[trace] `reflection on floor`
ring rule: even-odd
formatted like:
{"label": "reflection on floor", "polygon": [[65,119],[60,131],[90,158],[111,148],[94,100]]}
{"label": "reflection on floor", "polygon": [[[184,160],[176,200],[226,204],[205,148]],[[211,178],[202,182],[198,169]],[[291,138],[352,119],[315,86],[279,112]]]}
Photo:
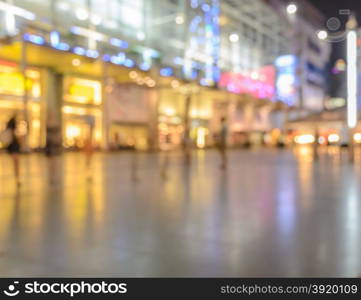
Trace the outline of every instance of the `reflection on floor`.
{"label": "reflection on floor", "polygon": [[[361,165],[358,160],[352,165],[336,151],[321,153],[319,162],[312,161],[312,152],[304,149],[293,150],[260,150],[235,150],[229,152],[229,168],[224,171],[219,170],[219,153],[211,151],[194,152],[191,167],[184,166],[181,153],[143,154],[122,153],[114,154],[95,154],[90,173],[85,168],[84,157],[79,153],[66,153],[58,166],[57,184],[49,186],[47,160],[38,153],[22,157],[22,187],[18,191],[12,179],[11,162],[6,154],[0,154],[0,276],[206,276],[210,277],[219,276],[356,276],[361,273],[361,189]],[[136,168],[137,181],[133,180],[132,166]]]}

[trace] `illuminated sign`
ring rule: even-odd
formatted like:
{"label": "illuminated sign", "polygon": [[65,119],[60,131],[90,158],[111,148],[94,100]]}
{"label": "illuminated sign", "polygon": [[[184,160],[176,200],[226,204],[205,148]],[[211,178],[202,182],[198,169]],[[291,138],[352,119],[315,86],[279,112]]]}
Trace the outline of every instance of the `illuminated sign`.
{"label": "illuminated sign", "polygon": [[85,55],[86,51],[84,48],[80,47],[76,46],[78,47],[74,47],[73,50],[73,52],[78,55]]}
{"label": "illuminated sign", "polygon": [[[18,96],[22,96],[24,93],[24,80],[23,73],[19,72],[17,68],[8,64],[0,64],[0,94],[7,95]],[[26,76],[27,76],[25,85],[27,90],[32,98],[39,98],[41,95],[40,81],[40,76],[39,72],[34,70],[28,69],[26,72]]]}
{"label": "illuminated sign", "polygon": [[50,34],[50,42],[51,46],[55,48],[56,49],[63,51],[67,51],[71,48],[70,47],[67,43],[61,42],[60,37],[60,33],[56,31],[52,31]]}
{"label": "illuminated sign", "polygon": [[219,86],[227,89],[228,91],[239,94],[249,94],[257,98],[262,99],[269,99],[273,100],[275,95],[275,89],[274,85],[275,77],[275,70],[273,66],[265,66],[259,70],[252,72],[248,74],[243,74],[231,72],[225,72],[221,74],[221,77],[219,82]]}
{"label": "illuminated sign", "polygon": [[89,49],[85,52],[85,54],[86,56],[92,58],[96,59],[99,55],[99,52],[95,50]]}
{"label": "illuminated sign", "polygon": [[293,55],[285,55],[278,57],[275,61],[275,66],[279,68],[294,66],[297,64],[297,60],[295,56]]}
{"label": "illuminated sign", "polygon": [[298,101],[298,88],[297,90],[298,83],[296,74],[297,70],[298,62],[298,58],[293,55],[285,55],[277,58],[275,62],[277,69],[276,90],[276,94],[277,100],[281,101],[289,105],[296,105]]}
{"label": "illuminated sign", "polygon": [[84,79],[76,78],[67,78],[65,85],[68,86],[68,93],[65,97],[68,102],[71,102],[83,104],[93,104],[97,105],[101,104],[102,100],[101,89],[101,83],[98,81]]}
{"label": "illuminated sign", "polygon": [[128,42],[115,38],[110,38],[110,41],[109,39],[110,44],[116,47],[124,48],[128,48],[129,46]]}
{"label": "illuminated sign", "polygon": [[[60,33],[56,31],[51,31],[48,36],[43,36],[39,34],[27,33],[23,34],[23,40],[37,45],[46,46],[50,46],[58,50],[65,51],[70,51],[75,54],[81,56],[86,56],[93,59],[96,59],[100,57],[100,53],[96,49],[96,45],[89,43],[88,47],[84,47],[75,45],[70,45],[62,41],[62,38]],[[125,53],[121,52],[116,55],[106,53],[101,56],[102,60],[108,62],[118,65],[122,65],[128,68],[133,68],[137,66],[140,69],[144,71],[149,71],[152,66],[152,59],[160,57],[160,53],[156,50],[151,48],[138,46],[134,48],[143,58],[141,62],[135,60],[131,58],[127,57]],[[70,30],[71,33],[89,38],[92,42],[106,42],[115,47],[124,48],[128,48],[129,46],[128,42],[115,38],[111,38],[106,35],[89,29],[76,26],[72,26]],[[166,74],[165,76],[171,76],[173,73],[173,70],[169,71],[167,68],[161,72]],[[172,73],[172,74],[168,75],[168,73]]]}
{"label": "illuminated sign", "polygon": [[33,34],[26,33],[23,37],[24,39],[25,40],[38,45],[43,45],[45,44],[45,40],[42,36]]}

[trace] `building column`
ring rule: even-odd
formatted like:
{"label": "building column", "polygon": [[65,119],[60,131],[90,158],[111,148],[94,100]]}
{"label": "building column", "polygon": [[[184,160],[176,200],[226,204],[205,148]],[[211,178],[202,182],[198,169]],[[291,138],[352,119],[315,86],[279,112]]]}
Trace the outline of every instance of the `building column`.
{"label": "building column", "polygon": [[148,143],[150,151],[159,151],[159,132],[158,128],[159,120],[159,104],[161,100],[163,87],[161,85],[160,68],[157,64],[150,70],[150,77],[154,78],[156,84],[156,88],[150,89],[148,94],[149,108],[149,114],[148,137]]}
{"label": "building column", "polygon": [[[24,148],[25,152],[29,152],[30,151],[29,140],[31,127],[29,121],[29,101],[27,85],[27,78],[26,74],[27,64],[27,42],[23,39],[22,38],[21,45],[21,60],[20,67],[23,79],[23,115],[26,126],[26,133],[24,143]],[[21,34],[21,38],[25,32],[26,31],[22,31]]]}
{"label": "building column", "polygon": [[58,74],[53,71],[49,69],[44,69],[42,73],[42,85],[45,116],[44,125],[44,143],[45,145],[47,130],[49,128],[56,129],[57,139],[62,143],[62,114],[63,92],[63,74]]}
{"label": "building column", "polygon": [[235,115],[237,109],[238,95],[234,94],[228,94],[228,100],[226,120],[227,123],[228,133],[227,141],[230,146],[234,146],[233,132],[233,128]]}
{"label": "building column", "polygon": [[148,136],[148,140],[149,150],[151,151],[155,151],[159,150],[159,136],[158,129],[159,109],[160,93],[160,89],[154,89],[150,90],[148,95],[149,99],[149,117]]}
{"label": "building column", "polygon": [[108,65],[106,62],[102,62],[102,103],[101,107],[102,115],[101,119],[102,121],[102,131],[101,148],[104,150],[109,150],[109,134],[110,126],[109,113],[108,113],[110,108],[109,107],[108,101],[109,95],[109,90],[111,87],[111,82],[108,73]]}
{"label": "building column", "polygon": [[247,131],[250,132],[253,130],[254,125],[255,111],[255,107],[253,103],[249,103],[244,106],[245,125]]}
{"label": "building column", "polygon": [[192,94],[190,93],[185,96],[185,103],[183,121],[184,119],[184,132],[183,143],[183,147],[185,162],[186,164],[190,164],[191,158],[190,147],[191,149],[191,140],[190,133],[191,129],[190,110],[192,103]]}

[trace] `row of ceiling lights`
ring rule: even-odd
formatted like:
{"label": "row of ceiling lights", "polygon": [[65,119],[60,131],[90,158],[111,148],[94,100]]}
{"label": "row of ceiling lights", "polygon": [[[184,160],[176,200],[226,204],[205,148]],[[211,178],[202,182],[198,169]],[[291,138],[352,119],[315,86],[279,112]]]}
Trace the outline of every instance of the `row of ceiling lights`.
{"label": "row of ceiling lights", "polygon": [[146,85],[149,87],[155,87],[156,83],[155,80],[148,76],[142,77],[139,73],[135,71],[131,71],[129,74],[129,77],[137,83],[135,84],[142,85]]}

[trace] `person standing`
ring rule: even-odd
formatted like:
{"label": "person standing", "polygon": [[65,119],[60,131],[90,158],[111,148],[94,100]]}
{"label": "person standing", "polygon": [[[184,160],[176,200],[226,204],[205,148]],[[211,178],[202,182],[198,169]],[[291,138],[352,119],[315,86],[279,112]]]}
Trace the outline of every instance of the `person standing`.
{"label": "person standing", "polygon": [[13,161],[14,173],[17,186],[21,186],[20,177],[20,166],[19,157],[21,145],[16,131],[17,129],[17,125],[16,116],[14,116],[7,122],[6,129],[7,130],[8,130],[10,134],[10,139],[9,143],[6,148],[7,151],[10,155]]}
{"label": "person standing", "polygon": [[227,166],[227,143],[228,129],[226,119],[225,117],[222,117],[220,121],[221,123],[221,125],[218,138],[219,139],[218,143],[218,147],[221,155],[221,163],[220,168],[224,170]]}

